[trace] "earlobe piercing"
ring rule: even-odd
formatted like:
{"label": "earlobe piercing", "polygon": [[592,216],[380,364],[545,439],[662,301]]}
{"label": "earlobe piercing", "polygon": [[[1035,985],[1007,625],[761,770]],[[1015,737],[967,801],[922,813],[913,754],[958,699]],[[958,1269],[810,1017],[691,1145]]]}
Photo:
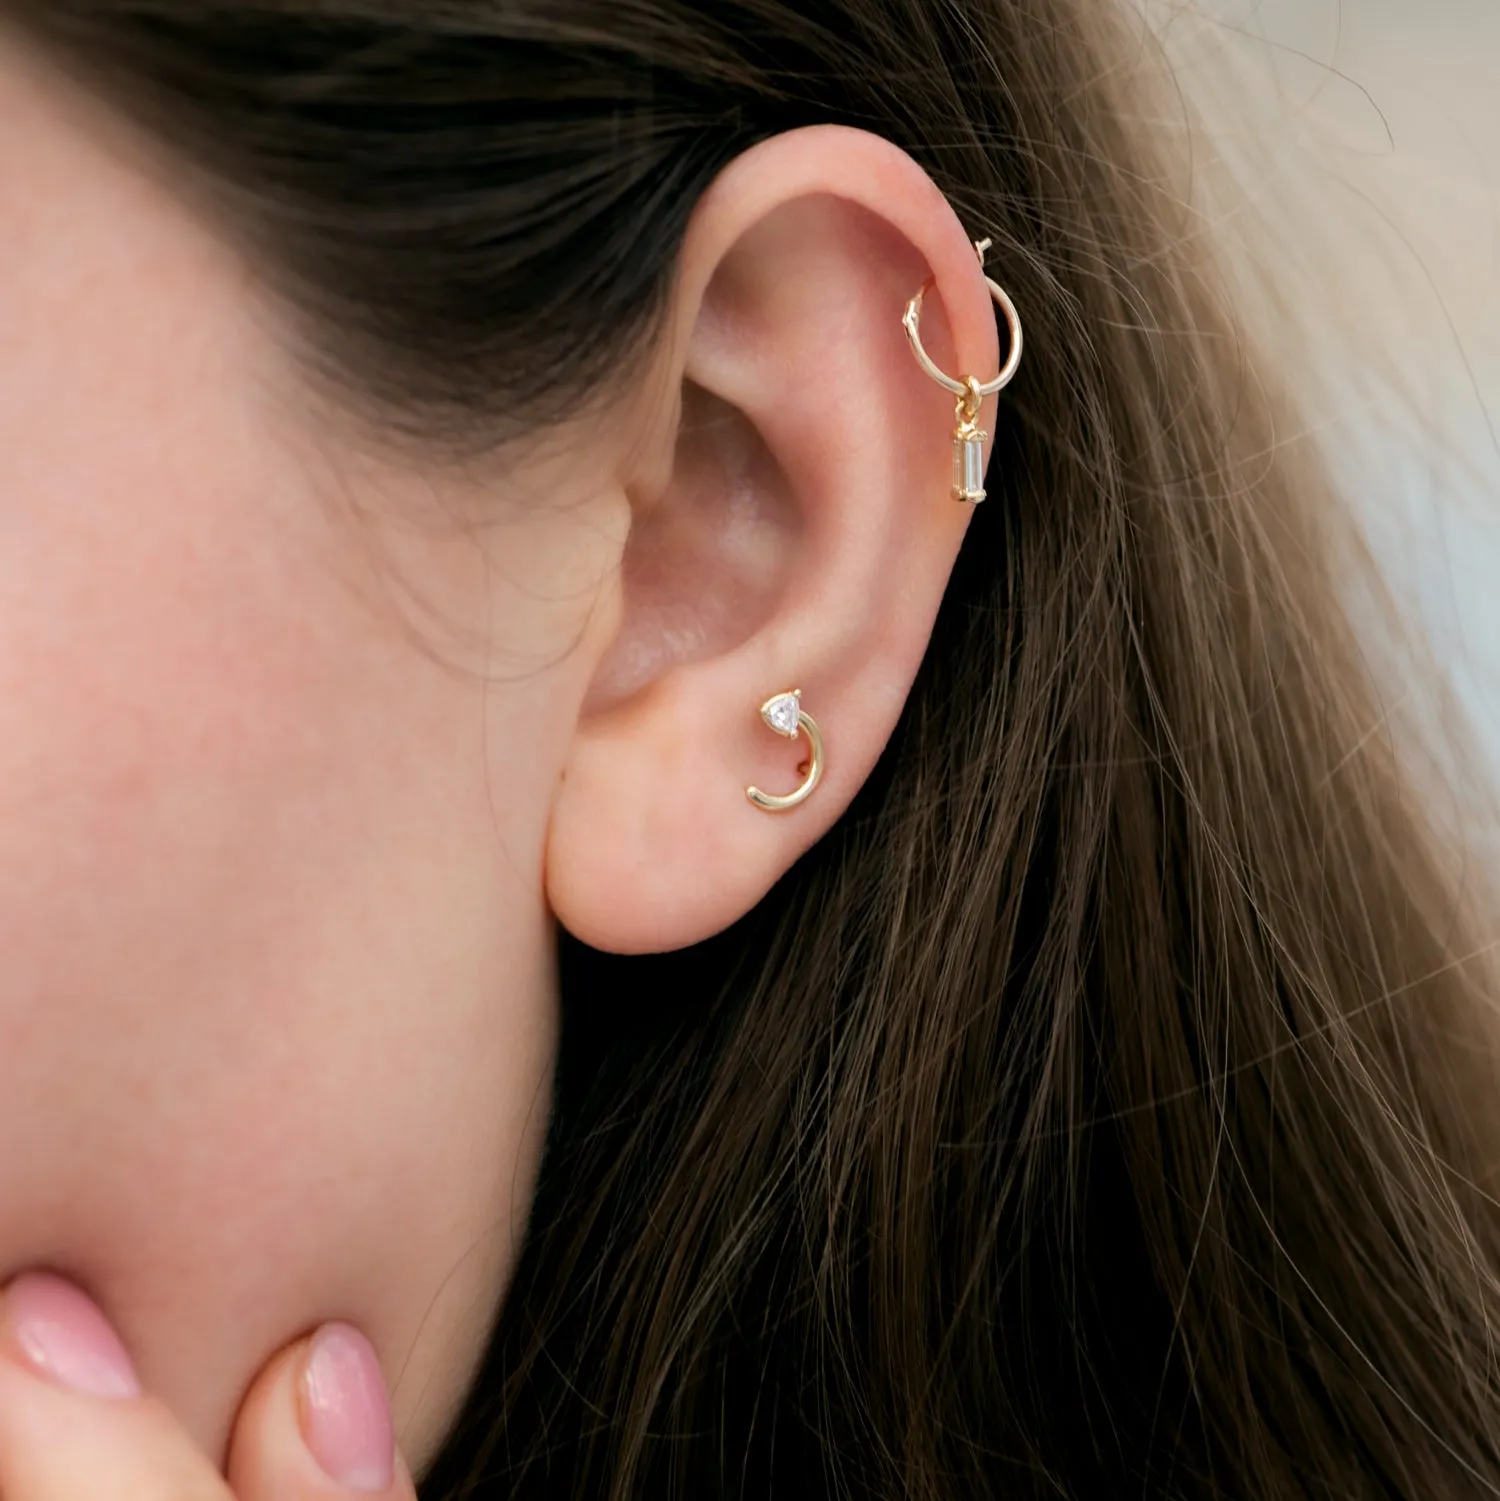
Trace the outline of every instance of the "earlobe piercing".
{"label": "earlobe piercing", "polygon": [[[976,426],[982,401],[1008,384],[1019,366],[1023,344],[1022,328],[1016,308],[1007,294],[993,279],[986,277],[986,284],[1005,317],[1010,330],[1011,348],[1005,365],[994,379],[981,385],[973,375],[958,381],[944,373],[932,360],[921,343],[919,328],[922,300],[934,283],[930,277],[908,303],[902,320],[913,351],[923,370],[936,382],[957,396],[952,499],[977,505],[985,499],[983,444],[988,435]],[[988,238],[973,246],[983,267],[985,253],[992,243]]]}
{"label": "earlobe piercing", "polygon": [[[922,344],[919,331],[922,302],[934,280],[927,280],[908,303],[902,320],[913,351],[922,369],[936,382],[959,397],[956,408],[957,425],[954,432],[954,476],[952,498],[976,505],[985,499],[983,442],[988,435],[976,426],[982,401],[1008,384],[1018,369],[1022,354],[1023,338],[1019,317],[1009,295],[988,276],[985,280],[1010,329],[1010,351],[1005,365],[994,379],[982,385],[973,375],[958,381],[944,373],[932,360]],[[822,778],[825,760],[823,739],[816,721],[802,709],[800,688],[773,696],[760,707],[761,717],[770,729],[791,740],[805,733],[812,753],[804,768],[804,780],[792,793],[779,796],[766,793],[752,785],[745,789],[750,803],[766,812],[784,812],[798,807],[810,797]],[[974,243],[981,267],[990,239]]]}
{"label": "earlobe piercing", "polygon": [[824,768],[824,746],[820,730],[814,719],[801,708],[801,689],[796,689],[773,696],[761,706],[760,715],[768,727],[785,738],[796,739],[800,733],[806,734],[811,750],[810,760],[806,765],[804,780],[792,793],[782,796],[768,794],[753,786],[747,787],[746,794],[752,804],[764,811],[779,812],[791,810],[807,800],[820,782]]}

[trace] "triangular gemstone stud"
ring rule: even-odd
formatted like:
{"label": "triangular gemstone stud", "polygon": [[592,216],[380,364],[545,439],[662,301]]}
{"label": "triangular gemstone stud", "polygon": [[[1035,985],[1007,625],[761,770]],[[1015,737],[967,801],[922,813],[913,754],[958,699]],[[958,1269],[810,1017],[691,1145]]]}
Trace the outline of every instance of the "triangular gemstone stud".
{"label": "triangular gemstone stud", "polygon": [[772,730],[788,738],[795,739],[799,735],[801,710],[800,689],[777,695],[765,703],[761,709],[762,718]]}

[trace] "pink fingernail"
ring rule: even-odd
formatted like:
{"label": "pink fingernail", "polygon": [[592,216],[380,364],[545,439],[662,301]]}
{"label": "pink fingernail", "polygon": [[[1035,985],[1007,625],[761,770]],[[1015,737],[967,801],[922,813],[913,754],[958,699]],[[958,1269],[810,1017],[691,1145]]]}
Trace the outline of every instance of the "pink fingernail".
{"label": "pink fingernail", "polygon": [[326,1473],[339,1484],[357,1491],[383,1492],[393,1485],[395,1462],[394,1429],[383,1375],[373,1348],[360,1332],[347,1324],[329,1324],[319,1331],[309,1353],[302,1384],[304,1436],[310,1450]]}
{"label": "pink fingernail", "polygon": [[95,1304],[72,1283],[53,1273],[31,1272],[16,1278],[5,1291],[5,1307],[16,1344],[36,1369],[64,1387],[92,1396],[123,1399],[139,1396],[142,1390],[130,1359],[121,1342]]}

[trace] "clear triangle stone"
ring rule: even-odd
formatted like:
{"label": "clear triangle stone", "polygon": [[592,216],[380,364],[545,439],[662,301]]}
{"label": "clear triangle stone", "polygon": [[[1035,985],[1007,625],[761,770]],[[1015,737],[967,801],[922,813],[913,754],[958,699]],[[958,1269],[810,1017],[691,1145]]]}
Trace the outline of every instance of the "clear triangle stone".
{"label": "clear triangle stone", "polygon": [[792,694],[784,694],[772,699],[763,707],[762,714],[767,724],[778,733],[793,739],[799,734],[800,706],[798,698]]}

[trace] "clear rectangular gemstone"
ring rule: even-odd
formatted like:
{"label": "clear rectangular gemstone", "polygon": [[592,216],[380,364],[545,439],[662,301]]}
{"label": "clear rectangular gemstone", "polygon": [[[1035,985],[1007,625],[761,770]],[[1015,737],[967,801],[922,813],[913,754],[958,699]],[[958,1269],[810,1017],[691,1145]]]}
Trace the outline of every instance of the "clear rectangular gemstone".
{"label": "clear rectangular gemstone", "polygon": [[955,498],[976,502],[985,499],[984,474],[983,433],[976,433],[971,436],[955,440],[953,486]]}

